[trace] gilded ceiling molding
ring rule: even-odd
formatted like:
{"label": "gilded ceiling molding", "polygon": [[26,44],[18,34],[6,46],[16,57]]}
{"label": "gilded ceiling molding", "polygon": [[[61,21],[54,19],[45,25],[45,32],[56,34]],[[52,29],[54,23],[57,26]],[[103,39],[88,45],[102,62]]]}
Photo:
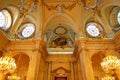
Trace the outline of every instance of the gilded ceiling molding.
{"label": "gilded ceiling molding", "polygon": [[44,2],[75,2],[77,0],[44,0]]}
{"label": "gilded ceiling molding", "polygon": [[101,17],[101,14],[100,9],[102,9],[98,7],[102,4],[100,3],[103,3],[104,0],[81,0],[82,4],[83,2],[83,6],[86,10],[87,11],[91,11],[92,14],[96,13],[97,15]]}
{"label": "gilded ceiling molding", "polygon": [[36,10],[38,6],[39,2],[38,0],[19,0],[19,6],[21,14],[21,16],[25,16],[30,14]]}
{"label": "gilded ceiling molding", "polygon": [[71,4],[67,5],[64,3],[58,3],[55,5],[43,2],[44,6],[50,11],[51,10],[59,10],[57,11],[62,12],[63,9],[69,10],[69,11],[73,9],[76,5],[76,2],[71,2]]}

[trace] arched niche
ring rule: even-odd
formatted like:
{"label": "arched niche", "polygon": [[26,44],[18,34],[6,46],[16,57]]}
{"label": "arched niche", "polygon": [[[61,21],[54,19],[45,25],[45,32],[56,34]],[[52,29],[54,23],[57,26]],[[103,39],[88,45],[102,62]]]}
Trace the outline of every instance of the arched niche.
{"label": "arched niche", "polygon": [[18,54],[13,57],[15,60],[17,67],[16,71],[18,75],[19,77],[20,75],[21,80],[26,80],[28,69],[30,60],[29,56],[23,53],[20,53]]}
{"label": "arched niche", "polygon": [[[113,28],[117,25],[116,22],[115,15],[114,12],[115,14],[116,11],[114,9],[116,7],[120,7],[119,5],[113,3],[109,3],[109,4],[104,5],[102,9],[101,10],[101,15],[105,22],[105,24],[109,25],[105,27],[107,32],[108,28],[109,29],[113,31]],[[113,10],[115,11],[113,12],[113,11]],[[111,14],[114,14],[114,15],[113,15]],[[114,19],[111,19],[112,18]]]}
{"label": "arched niche", "polygon": [[60,67],[56,69],[51,72],[52,74],[52,80],[60,80],[58,79],[62,80],[60,79],[66,80],[70,80],[71,76],[70,73],[71,75],[71,71],[68,70],[62,67]]}
{"label": "arched niche", "polygon": [[119,2],[115,1],[108,1],[110,2],[104,1],[104,4],[101,9],[101,14],[104,19],[108,18],[110,12],[113,7],[116,6],[120,7]]}
{"label": "arched niche", "polygon": [[7,79],[8,76],[13,74],[16,73],[19,78],[20,76],[20,80],[26,80],[27,76],[28,69],[30,60],[29,56],[24,53],[20,52],[15,52],[17,53],[13,52],[15,53],[10,54],[12,58],[13,57],[15,59],[16,67],[16,71],[15,69],[14,73],[7,73],[5,76],[4,78],[3,76],[4,80],[8,80]]}
{"label": "arched niche", "polygon": [[105,56],[104,52],[100,51],[96,53],[91,57],[92,66],[95,80],[100,80],[104,73],[103,69],[102,71],[101,63],[103,59]]}

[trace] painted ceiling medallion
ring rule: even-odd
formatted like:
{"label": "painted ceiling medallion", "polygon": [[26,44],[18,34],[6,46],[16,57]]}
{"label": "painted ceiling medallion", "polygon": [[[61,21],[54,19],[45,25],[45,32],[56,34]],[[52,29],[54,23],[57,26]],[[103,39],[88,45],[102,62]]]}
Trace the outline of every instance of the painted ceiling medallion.
{"label": "painted ceiling medallion", "polygon": [[61,26],[57,26],[59,27],[56,27],[54,31],[55,33],[55,34],[59,35],[63,35],[66,34],[67,31],[65,27]]}
{"label": "painted ceiling medallion", "polygon": [[60,36],[56,37],[50,42],[49,47],[56,48],[69,48],[73,47],[73,43],[71,39],[64,36]]}

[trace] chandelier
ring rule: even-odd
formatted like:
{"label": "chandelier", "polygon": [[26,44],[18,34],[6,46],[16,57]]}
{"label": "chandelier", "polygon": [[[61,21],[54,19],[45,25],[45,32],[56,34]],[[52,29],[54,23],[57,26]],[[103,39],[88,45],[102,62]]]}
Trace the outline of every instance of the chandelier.
{"label": "chandelier", "polygon": [[100,79],[103,80],[115,80],[115,78],[114,77],[109,75],[105,75],[105,76]]}
{"label": "chandelier", "polygon": [[[18,68],[19,67],[17,67],[14,72],[15,73],[10,74],[7,76],[7,80],[20,80],[20,76],[18,76],[18,71],[17,73]],[[19,57],[16,65],[19,66],[19,64],[21,57],[21,53]]]}
{"label": "chandelier", "polygon": [[13,73],[16,68],[16,64],[14,58],[6,56],[5,57],[1,57],[0,60],[0,71],[6,71],[10,73]]}
{"label": "chandelier", "polygon": [[101,65],[103,69],[104,70],[105,70],[109,71],[114,70],[119,66],[120,66],[120,60],[117,59],[117,57],[110,55],[108,56],[107,56],[104,58],[102,63],[101,64]]}

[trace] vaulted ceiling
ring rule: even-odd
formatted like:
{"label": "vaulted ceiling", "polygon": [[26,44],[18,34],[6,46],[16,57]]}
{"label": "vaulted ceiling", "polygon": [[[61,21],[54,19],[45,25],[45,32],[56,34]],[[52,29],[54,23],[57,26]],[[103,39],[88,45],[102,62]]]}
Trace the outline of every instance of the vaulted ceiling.
{"label": "vaulted ceiling", "polygon": [[[118,20],[119,19],[118,12],[120,12],[120,1],[118,0],[37,0],[11,0],[0,0],[0,10],[8,10],[10,13],[12,21],[9,29],[5,30],[1,28],[1,32],[10,40],[16,39],[20,40],[27,39],[33,39],[41,38],[45,40],[48,48],[53,51],[55,51],[51,48],[57,48],[55,47],[62,48],[69,48],[71,49],[65,51],[73,51],[74,44],[76,39],[81,38],[99,39],[101,33],[105,38],[110,39],[111,39],[119,32],[120,28],[120,24]],[[26,29],[26,26],[30,26],[29,28],[27,27]],[[52,43],[52,47],[51,45]],[[54,43],[54,47],[53,45]]]}

